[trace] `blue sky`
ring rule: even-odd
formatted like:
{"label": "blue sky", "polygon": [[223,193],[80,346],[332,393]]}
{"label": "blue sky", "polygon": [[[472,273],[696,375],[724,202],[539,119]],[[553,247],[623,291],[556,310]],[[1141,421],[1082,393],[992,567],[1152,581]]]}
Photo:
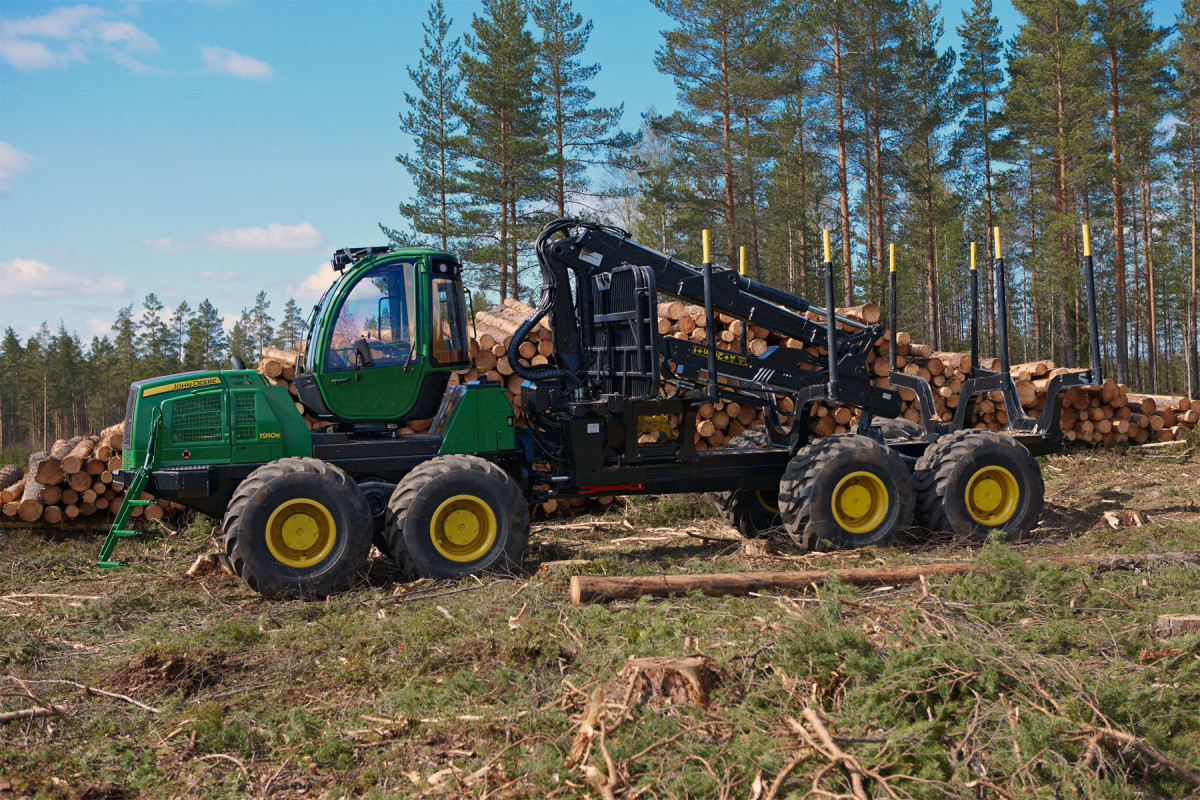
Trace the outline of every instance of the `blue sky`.
{"label": "blue sky", "polygon": [[[404,92],[412,89],[404,67],[417,59],[426,0],[357,2],[167,2],[64,4],[7,0],[0,7],[0,326],[12,325],[23,338],[46,320],[55,329],[60,319],[86,339],[106,332],[118,309],[153,291],[170,307],[208,297],[226,316],[235,316],[265,287],[278,314],[289,295],[307,307],[333,276],[327,261],[334,247],[383,243],[377,224],[399,225],[397,207],[412,187],[393,156],[409,146],[397,128]],[[589,58],[603,67],[593,87],[603,105],[625,104],[624,126],[632,130],[648,105],[667,112],[675,107],[675,87],[652,66],[667,18],[644,0],[576,0],[577,10],[594,21]],[[446,0],[458,34],[467,28],[479,2]],[[948,44],[958,45],[954,31],[969,0],[950,0],[943,7]],[[1170,24],[1180,9],[1180,0],[1156,0],[1152,5],[1159,24]],[[1006,36],[1014,30],[1016,16],[1006,0],[996,1]]]}

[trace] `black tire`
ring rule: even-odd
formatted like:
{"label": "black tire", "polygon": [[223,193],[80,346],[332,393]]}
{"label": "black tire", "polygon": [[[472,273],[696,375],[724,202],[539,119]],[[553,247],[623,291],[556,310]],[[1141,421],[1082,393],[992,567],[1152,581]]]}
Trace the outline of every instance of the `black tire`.
{"label": "black tire", "polygon": [[[398,485],[389,500],[385,532],[388,554],[401,569],[413,577],[456,578],[490,569],[519,567],[529,536],[529,508],[518,484],[500,467],[482,458],[465,455],[445,455],[426,461],[408,473]],[[450,521],[456,513],[466,515],[461,518],[484,529],[460,545],[448,538]],[[494,535],[487,534],[489,510]]]}
{"label": "black tire", "polygon": [[[802,448],[789,462],[781,482],[780,503],[785,529],[795,544],[804,549],[815,549],[819,547],[850,548],[879,544],[888,540],[894,532],[911,526],[915,502],[911,478],[906,464],[896,453],[873,439],[855,434],[842,434],[822,438]],[[845,512],[835,513],[834,499],[857,500],[863,491],[867,491],[869,512],[862,515],[861,524],[868,527],[859,531]],[[843,495],[852,489],[857,493]],[[865,485],[871,489],[855,488]],[[854,473],[867,473],[856,477]]]}
{"label": "black tire", "polygon": [[898,440],[919,440],[924,432],[920,424],[904,418],[872,418],[872,427],[879,429],[884,439],[889,441]]}
{"label": "black tire", "polygon": [[[1023,538],[1037,525],[1044,504],[1044,482],[1036,461],[1030,452],[1013,438],[995,431],[976,429],[966,429],[942,437],[928,448],[918,461],[914,473],[918,498],[916,518],[918,525],[934,533],[948,533],[960,538],[981,536],[992,530],[999,530],[1012,540]],[[986,508],[972,505],[967,492],[973,480],[982,481],[991,477],[1005,498],[1014,488],[1017,493],[1008,518],[988,525]],[[1011,476],[1014,485],[1003,487],[1007,480],[997,468]],[[1007,499],[1001,499],[999,509],[1008,508]],[[993,512],[999,518],[1003,513]]]}
{"label": "black tire", "polygon": [[[266,464],[253,472],[237,487],[222,522],[224,549],[235,571],[251,589],[273,599],[321,598],[349,587],[366,564],[371,546],[371,525],[369,507],[357,484],[338,467],[314,458],[287,458]],[[302,530],[288,532],[289,516]],[[311,543],[307,549],[297,549],[305,542]]]}
{"label": "black tire", "polygon": [[377,478],[369,478],[359,481],[358,485],[368,503],[372,522],[372,543],[383,554],[387,554],[387,544],[385,534],[387,505],[396,484]]}
{"label": "black tire", "polygon": [[[779,493],[777,489],[773,491],[753,490],[736,490],[711,493],[712,498],[722,517],[747,538],[754,538],[782,526],[782,518],[779,508]],[[766,429],[759,427],[747,430],[731,439],[725,446],[731,448],[746,448],[765,449],[771,445]]]}

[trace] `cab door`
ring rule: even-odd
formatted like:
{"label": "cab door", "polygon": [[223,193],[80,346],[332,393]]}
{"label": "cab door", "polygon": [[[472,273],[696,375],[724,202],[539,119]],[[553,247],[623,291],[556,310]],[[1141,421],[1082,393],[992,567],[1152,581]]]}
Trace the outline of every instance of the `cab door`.
{"label": "cab door", "polygon": [[[387,421],[402,418],[412,409],[426,368],[417,339],[417,281],[421,257],[388,260],[368,270],[341,297],[333,325],[326,332],[323,355],[316,378],[328,408],[338,418],[360,421]],[[368,361],[361,351],[364,343],[371,356]]]}

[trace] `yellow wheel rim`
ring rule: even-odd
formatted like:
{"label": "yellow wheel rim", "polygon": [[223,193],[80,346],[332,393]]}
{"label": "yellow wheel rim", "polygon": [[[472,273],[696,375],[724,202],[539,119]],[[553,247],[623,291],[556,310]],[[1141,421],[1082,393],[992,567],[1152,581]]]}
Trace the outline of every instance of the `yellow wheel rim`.
{"label": "yellow wheel rim", "polygon": [[863,534],[874,530],[882,524],[887,516],[889,505],[889,494],[886,486],[881,479],[872,473],[858,470],[841,479],[835,487],[832,497],[832,507],[834,518],[838,525],[850,534]]}
{"label": "yellow wheel rim", "polygon": [[331,513],[322,503],[306,498],[297,498],[283,503],[274,510],[268,520],[266,528],[266,540],[269,551],[280,562],[291,567],[302,568],[312,567],[326,558],[332,550],[336,540],[336,524]]}
{"label": "yellow wheel rim", "polygon": [[451,497],[440,504],[434,513],[430,525],[430,537],[435,548],[443,557],[456,562],[472,562],[485,556],[495,544],[498,528],[496,517],[489,505],[480,498],[472,495],[462,494]]}
{"label": "yellow wheel rim", "polygon": [[778,506],[777,498],[773,503],[769,498],[770,493],[765,494],[760,490],[755,490],[755,498],[761,508],[774,515],[780,513]]}
{"label": "yellow wheel rim", "polygon": [[1002,526],[1010,520],[1016,512],[1020,497],[1020,489],[1017,481],[1010,471],[1000,466],[988,466],[980,469],[974,473],[968,482],[965,493],[968,512],[975,521],[983,525],[993,527]]}

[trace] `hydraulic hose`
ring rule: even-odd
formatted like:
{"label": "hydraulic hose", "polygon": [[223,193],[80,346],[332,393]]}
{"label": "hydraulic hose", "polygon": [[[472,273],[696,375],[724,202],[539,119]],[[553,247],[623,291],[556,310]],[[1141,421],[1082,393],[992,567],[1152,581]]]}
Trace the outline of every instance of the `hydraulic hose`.
{"label": "hydraulic hose", "polygon": [[535,249],[543,281],[543,291],[538,304],[533,313],[520,324],[510,340],[507,352],[509,363],[515,374],[526,380],[539,381],[559,379],[570,382],[578,388],[582,383],[578,375],[571,371],[550,367],[533,368],[522,365],[519,360],[519,345],[543,317],[544,318],[554,306],[558,289],[556,276],[545,253],[545,246],[550,237],[559,232],[564,231],[582,223],[578,219],[559,219],[548,224],[539,235],[536,241]]}

